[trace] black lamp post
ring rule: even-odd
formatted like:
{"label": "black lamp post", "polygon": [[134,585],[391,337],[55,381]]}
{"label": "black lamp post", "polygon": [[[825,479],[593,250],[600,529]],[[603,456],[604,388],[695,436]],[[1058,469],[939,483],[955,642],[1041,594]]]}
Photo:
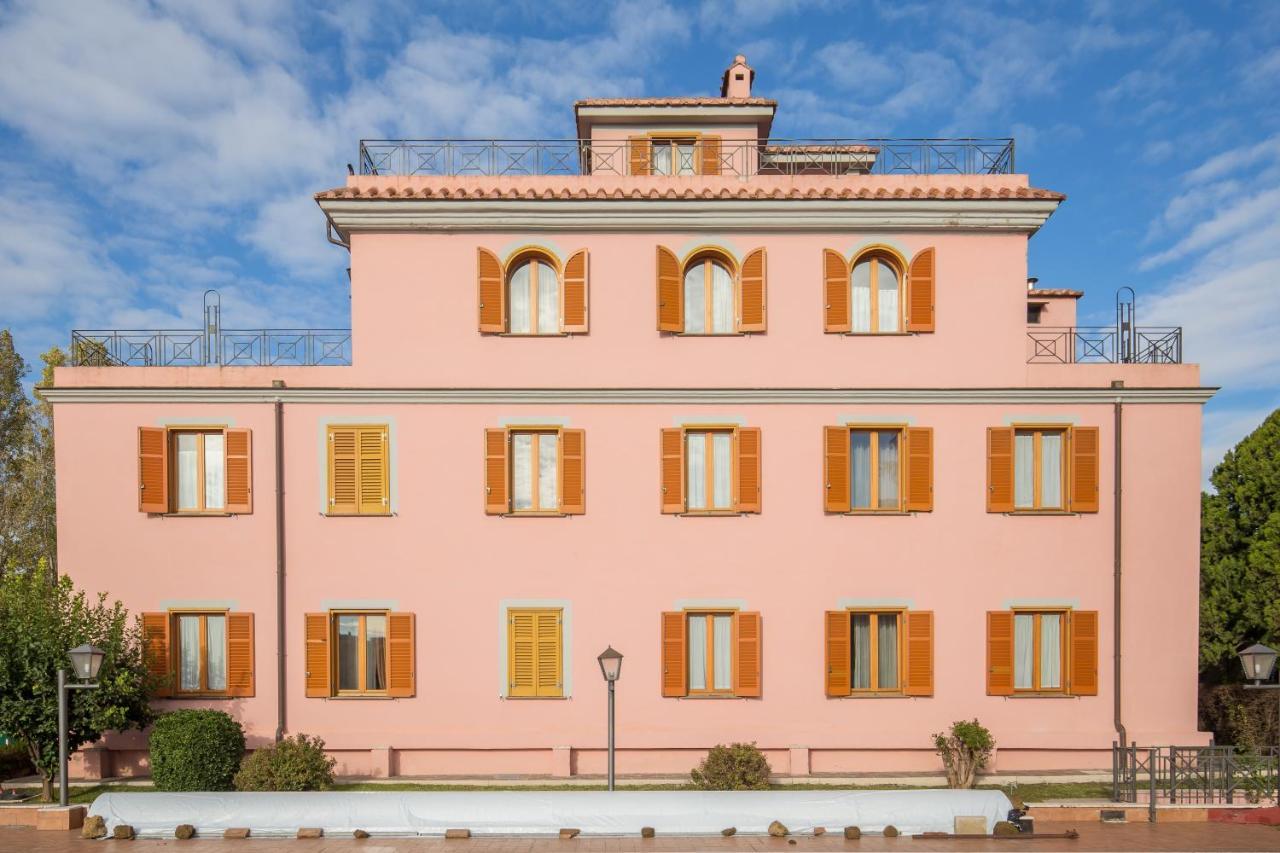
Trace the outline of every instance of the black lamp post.
{"label": "black lamp post", "polygon": [[610,646],[597,657],[604,678],[608,686],[608,790],[613,791],[615,787],[615,684],[619,677],[623,656]]}
{"label": "black lamp post", "polygon": [[[1280,683],[1273,684],[1268,683],[1275,668],[1277,657],[1277,651],[1261,644],[1255,644],[1238,653],[1247,679],[1251,679],[1254,683],[1245,685],[1245,689],[1264,690],[1280,690]],[[1280,728],[1276,735],[1280,738]]]}
{"label": "black lamp post", "polygon": [[59,741],[59,767],[60,777],[59,804],[64,807],[69,804],[68,771],[68,691],[75,689],[96,689],[99,685],[91,680],[97,676],[105,655],[104,651],[90,644],[83,644],[69,651],[73,672],[82,683],[67,684],[66,669],[58,668],[57,675]]}

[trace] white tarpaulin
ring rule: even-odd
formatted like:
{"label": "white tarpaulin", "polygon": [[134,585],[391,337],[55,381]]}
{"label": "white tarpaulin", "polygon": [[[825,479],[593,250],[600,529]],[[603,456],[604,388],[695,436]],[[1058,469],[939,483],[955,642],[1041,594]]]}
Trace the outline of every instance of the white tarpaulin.
{"label": "white tarpaulin", "polygon": [[466,828],[476,835],[547,835],[564,828],[579,828],[584,835],[636,835],[647,825],[663,835],[715,834],[731,826],[743,834],[765,833],[771,821],[778,820],[795,833],[806,833],[819,825],[833,831],[854,825],[866,832],[879,832],[891,824],[904,834],[934,831],[951,833],[955,816],[982,816],[990,833],[996,821],[1004,819],[1012,804],[1002,792],[987,790],[889,790],[883,791],[773,791],[745,792],[651,791],[551,791],[240,793],[108,793],[97,797],[88,813],[104,817],[110,834],[115,825],[128,824],[140,835],[171,836],[177,825],[192,824],[200,835],[221,835],[226,828],[249,827],[254,835],[294,835],[299,827],[322,827],[326,834],[348,835],[357,828],[378,835],[442,835],[449,828]]}

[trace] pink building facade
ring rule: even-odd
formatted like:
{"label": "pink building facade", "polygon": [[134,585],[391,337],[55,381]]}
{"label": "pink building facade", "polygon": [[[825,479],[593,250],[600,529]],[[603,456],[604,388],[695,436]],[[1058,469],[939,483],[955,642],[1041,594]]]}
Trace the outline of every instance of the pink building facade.
{"label": "pink building facade", "polygon": [[[1028,289],[1027,243],[1064,199],[1013,171],[1011,143],[771,142],[774,102],[750,95],[754,72],[738,57],[716,97],[578,102],[578,141],[550,143],[370,142],[346,185],[316,195],[332,239],[351,253],[351,332],[76,333],[74,366],[56,372],[60,565],[79,585],[117,597],[142,616],[151,665],[167,686],[159,707],[219,707],[241,720],[253,746],[293,732],[321,735],[347,775],[572,775],[604,772],[606,691],[595,656],[610,644],[625,656],[618,688],[618,770],[622,774],[686,773],[714,743],[756,741],[781,775],[937,769],[930,734],[975,716],[994,732],[999,771],[1107,767],[1112,741],[1207,743],[1195,724],[1201,406],[1212,393],[1181,358],[1178,330],[1077,327],[1074,291]],[[145,734],[112,735],[78,759],[90,774],[145,771]]]}

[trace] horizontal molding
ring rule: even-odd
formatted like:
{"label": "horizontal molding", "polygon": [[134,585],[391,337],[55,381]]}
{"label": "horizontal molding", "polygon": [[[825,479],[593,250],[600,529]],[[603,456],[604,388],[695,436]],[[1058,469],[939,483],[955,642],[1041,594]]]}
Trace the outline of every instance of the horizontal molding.
{"label": "horizontal molding", "polygon": [[43,397],[55,404],[78,403],[251,403],[280,401],[292,404],[352,404],[375,403],[429,404],[698,405],[859,404],[1107,404],[1115,402],[1134,404],[1204,404],[1218,391],[1212,387],[1155,388],[889,388],[885,389],[831,388],[371,388],[302,387],[284,388],[206,387],[55,387],[40,390]]}

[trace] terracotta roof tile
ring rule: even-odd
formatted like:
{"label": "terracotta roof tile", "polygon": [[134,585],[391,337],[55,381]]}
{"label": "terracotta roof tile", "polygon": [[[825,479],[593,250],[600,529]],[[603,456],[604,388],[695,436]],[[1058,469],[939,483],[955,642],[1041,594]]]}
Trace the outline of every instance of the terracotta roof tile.
{"label": "terracotta roof tile", "polygon": [[686,97],[615,98],[600,98],[582,99],[575,102],[575,110],[584,107],[634,106],[638,107],[659,106],[760,106],[777,107],[777,100],[756,97],[742,98],[717,97],[713,96],[690,96]]}
{"label": "terracotta roof tile", "polygon": [[[997,200],[1066,200],[1064,194],[1049,190],[1029,187],[942,187],[926,185],[909,188],[827,187],[754,187],[747,185],[728,187],[691,186],[679,187],[666,186],[560,187],[504,186],[500,184],[464,186],[424,185],[381,188],[344,186],[315,193],[316,200],[337,199],[372,199],[383,198],[416,199],[528,200],[545,199],[621,200],[665,199],[688,200],[739,200],[762,199],[791,200],[820,199],[869,200],[945,200],[968,199]],[[1077,291],[1039,290],[1030,293],[1045,295],[1070,295]]]}
{"label": "terracotta roof tile", "polygon": [[818,144],[802,145],[768,144],[761,147],[763,151],[770,154],[787,153],[867,153],[874,154],[880,151],[879,147],[860,144],[838,145],[822,145]]}
{"label": "terracotta roof tile", "polygon": [[1084,296],[1084,292],[1079,290],[1069,289],[1049,289],[1034,289],[1028,291],[1028,298],[1080,298]]}

